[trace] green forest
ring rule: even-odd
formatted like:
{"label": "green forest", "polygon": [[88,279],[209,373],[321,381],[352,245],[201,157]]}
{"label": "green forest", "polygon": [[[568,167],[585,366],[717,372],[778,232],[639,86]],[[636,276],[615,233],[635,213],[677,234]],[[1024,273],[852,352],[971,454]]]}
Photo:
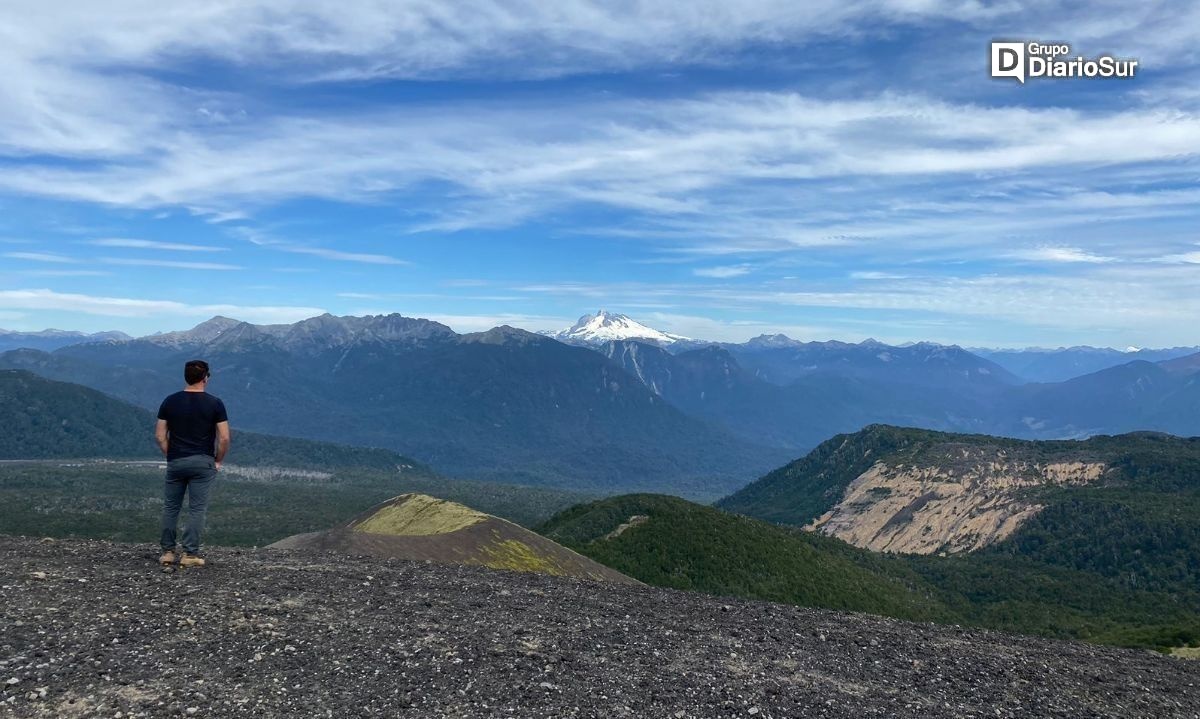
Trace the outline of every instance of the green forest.
{"label": "green forest", "polygon": [[[1131,586],[1126,578],[1052,564],[1036,556],[1024,556],[1008,548],[951,557],[882,554],[859,549],[836,539],[762,521],[660,495],[624,495],[570,508],[539,527],[540,531],[590,557],[649,584],[827,608],[869,612],[909,619],[952,623],[1127,646],[1166,647],[1200,644],[1200,593],[1193,582],[1163,583],[1157,587]],[[611,533],[632,517],[646,517],[613,537]]]}

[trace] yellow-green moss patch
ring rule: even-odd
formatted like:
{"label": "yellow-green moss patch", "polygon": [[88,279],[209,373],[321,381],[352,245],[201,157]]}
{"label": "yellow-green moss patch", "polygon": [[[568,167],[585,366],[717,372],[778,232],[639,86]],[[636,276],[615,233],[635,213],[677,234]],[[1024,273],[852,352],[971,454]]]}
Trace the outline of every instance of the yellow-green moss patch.
{"label": "yellow-green moss patch", "polygon": [[562,575],[566,573],[550,558],[537,552],[525,543],[514,539],[508,539],[480,548],[484,556],[484,565],[491,568],[533,572],[555,575]]}
{"label": "yellow-green moss patch", "polygon": [[488,519],[488,515],[471,509],[463,505],[425,495],[402,495],[352,527],[353,531],[375,534],[398,536],[421,536],[447,534],[472,526]]}

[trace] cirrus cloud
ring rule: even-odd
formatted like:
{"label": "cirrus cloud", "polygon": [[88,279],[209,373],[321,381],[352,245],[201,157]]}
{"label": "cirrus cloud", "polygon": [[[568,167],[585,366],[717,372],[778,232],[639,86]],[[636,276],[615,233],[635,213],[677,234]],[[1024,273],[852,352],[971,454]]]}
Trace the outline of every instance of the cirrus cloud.
{"label": "cirrus cloud", "polygon": [[37,289],[0,290],[0,310],[62,310],[111,317],[196,317],[205,318],[216,315],[223,315],[257,323],[293,322],[325,313],[321,308],[297,306],[247,306],[227,304],[192,304],[170,300],[88,295],[80,293],[64,293],[45,288]]}

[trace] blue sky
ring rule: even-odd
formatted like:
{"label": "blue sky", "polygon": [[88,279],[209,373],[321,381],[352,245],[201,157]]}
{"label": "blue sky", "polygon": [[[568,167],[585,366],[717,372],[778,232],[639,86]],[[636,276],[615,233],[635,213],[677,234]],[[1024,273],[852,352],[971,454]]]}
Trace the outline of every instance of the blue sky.
{"label": "blue sky", "polygon": [[[150,331],[184,328],[217,313],[257,322],[288,322],[316,314],[400,313],[442,320],[461,332],[507,323],[535,330],[563,327],[600,306],[689,337],[734,340],[780,331],[800,339],[930,340],[971,345],[1200,345],[1200,5],[1190,2],[987,2],[927,0],[598,3],[276,2],[169,3],[115,0],[107,3],[9,3],[0,8],[0,328]],[[1077,53],[1139,58],[1139,75],[1130,80],[994,80],[988,77],[988,42],[996,38],[1069,42]]]}

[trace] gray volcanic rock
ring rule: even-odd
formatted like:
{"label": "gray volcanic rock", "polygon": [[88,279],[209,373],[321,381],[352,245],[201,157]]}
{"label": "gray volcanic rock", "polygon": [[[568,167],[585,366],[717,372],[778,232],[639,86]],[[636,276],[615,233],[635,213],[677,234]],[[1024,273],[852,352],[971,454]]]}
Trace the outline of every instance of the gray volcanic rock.
{"label": "gray volcanic rock", "polygon": [[457,563],[501,569],[539,572],[559,576],[570,576],[622,583],[638,583],[633,579],[513,522],[477,511],[464,505],[422,494],[409,493],[395,497],[372,507],[343,525],[324,531],[294,535],[269,545],[275,549],[303,550],[411,560]]}
{"label": "gray volcanic rock", "polygon": [[462,566],[258,550],[212,549],[208,568],[165,573],[156,568],[151,548],[92,541],[52,541],[0,537],[0,714],[21,717],[227,717],[323,717],[368,716],[441,717],[1200,717],[1200,663],[1125,650],[664,590]]}

